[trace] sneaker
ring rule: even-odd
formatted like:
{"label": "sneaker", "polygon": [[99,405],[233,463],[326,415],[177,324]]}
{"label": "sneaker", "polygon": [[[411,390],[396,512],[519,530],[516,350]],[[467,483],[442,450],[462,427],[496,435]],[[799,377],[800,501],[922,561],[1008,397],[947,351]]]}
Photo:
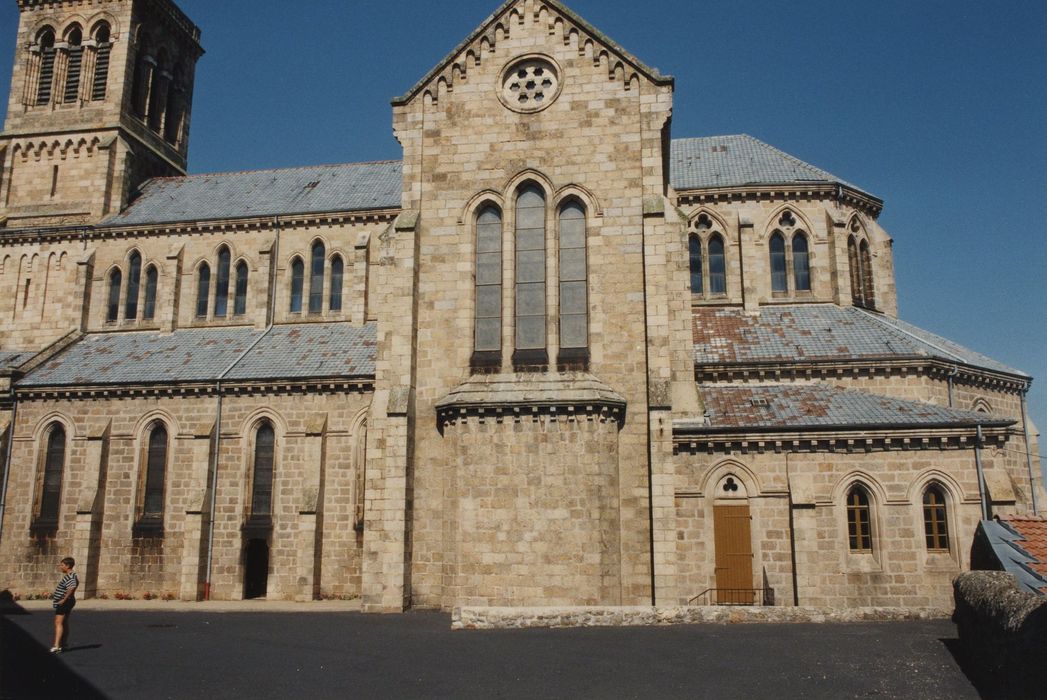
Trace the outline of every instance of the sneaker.
{"label": "sneaker", "polygon": [[62,651],[62,647],[53,647],[50,649],[50,653],[55,654],[61,653]]}

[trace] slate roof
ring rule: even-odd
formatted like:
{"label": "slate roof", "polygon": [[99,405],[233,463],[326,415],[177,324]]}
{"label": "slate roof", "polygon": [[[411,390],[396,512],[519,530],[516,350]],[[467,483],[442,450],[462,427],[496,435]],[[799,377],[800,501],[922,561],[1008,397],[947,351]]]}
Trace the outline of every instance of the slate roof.
{"label": "slate roof", "polygon": [[776,185],[814,183],[819,184],[840,184],[861,192],[861,189],[824,170],[820,169],[748,135],[743,134],[672,140],[670,162],[670,180],[673,187],[678,190],[717,188],[772,184]]}
{"label": "slate roof", "polygon": [[[1047,594],[1047,577],[1044,573],[1044,558],[1037,543],[1043,541],[1043,535],[1047,525],[1041,519],[1025,517],[1016,519],[1002,518],[998,521],[984,520],[980,522],[979,528],[984,535],[993,555],[1003,570],[1013,575],[1020,587],[1031,593]],[[1035,519],[1041,522],[1035,526],[1035,532],[1028,528],[1036,541],[1033,541],[1017,528]],[[1027,549],[1031,546],[1042,555],[1037,556]]]}
{"label": "slate roof", "polygon": [[899,320],[853,307],[843,307],[830,304],[763,306],[756,315],[750,315],[740,308],[701,307],[693,312],[694,360],[699,366],[809,361],[840,361],[870,359],[934,359],[993,371],[1028,379],[1028,375],[942,337]]}
{"label": "slate roof", "polygon": [[1012,516],[1000,516],[1000,521],[1019,535],[1021,539],[1015,542],[1031,559],[1029,565],[1043,580],[1045,584],[1041,589],[1043,593],[1047,593],[1047,518],[1035,516]]}
{"label": "slate roof", "polygon": [[822,383],[780,385],[731,385],[711,384],[699,385],[699,391],[706,407],[706,421],[676,421],[675,426],[700,432],[746,430],[869,429],[875,428],[890,429],[992,426],[1006,426],[1015,423],[1012,419],[988,417],[979,413],[887,397],[856,390],[843,389]]}
{"label": "slate roof", "polygon": [[368,163],[360,163],[156,178],[146,183],[140,196],[124,211],[105,220],[99,225],[115,227],[288,215],[401,208],[402,166],[398,160]]}
{"label": "slate roof", "polygon": [[318,378],[374,375],[376,327],[372,324],[362,327],[345,324],[301,324],[290,326],[276,326],[268,332],[251,328],[216,328],[179,330],[166,335],[155,332],[129,332],[94,334],[87,336],[30,373],[18,383],[18,387],[104,386],[128,384],[190,383],[223,380]]}
{"label": "slate roof", "polygon": [[34,353],[19,351],[6,351],[0,350],[0,370],[7,368],[13,368],[18,366],[30,358]]}

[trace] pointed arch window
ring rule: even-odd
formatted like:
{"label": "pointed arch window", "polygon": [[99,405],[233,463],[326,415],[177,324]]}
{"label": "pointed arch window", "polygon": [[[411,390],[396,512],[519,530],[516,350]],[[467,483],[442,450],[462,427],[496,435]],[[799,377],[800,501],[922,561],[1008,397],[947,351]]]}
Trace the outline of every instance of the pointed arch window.
{"label": "pointed arch window", "polygon": [[866,308],[875,309],[875,299],[873,281],[873,268],[870,247],[868,241],[863,240],[859,247],[859,253],[861,268],[861,272],[863,295],[863,304]]}
{"label": "pointed arch window", "polygon": [[198,271],[197,292],[197,301],[196,314],[198,318],[206,318],[208,313],[210,289],[211,271],[209,266],[205,261],[200,267]]}
{"label": "pointed arch window", "polygon": [[343,283],[344,271],[344,264],[341,256],[336,255],[331,258],[331,274],[329,298],[328,306],[330,311],[337,312],[342,310]]}
{"label": "pointed arch window", "polygon": [[948,552],[950,548],[949,543],[949,537],[946,500],[944,493],[940,486],[932,483],[925,491],[923,497],[923,510],[925,530],[926,547],[928,551],[937,552]]}
{"label": "pointed arch window", "polygon": [[158,270],[155,266],[151,265],[146,270],[145,296],[143,310],[143,320],[152,320],[155,316],[156,300],[158,281]]}
{"label": "pointed arch window", "polygon": [[235,316],[241,316],[246,314],[248,286],[248,278],[249,272],[247,263],[241,260],[236,267],[236,277],[234,303],[234,308],[233,312]]}
{"label": "pointed arch window", "polygon": [[690,286],[692,295],[701,295],[704,293],[702,243],[698,236],[692,234],[689,239]]}
{"label": "pointed arch window", "polygon": [[214,318],[225,318],[228,311],[230,276],[231,254],[229,248],[223,245],[218,252],[218,258],[214,307]]}
{"label": "pointed arch window", "polygon": [[168,452],[168,432],[165,425],[158,422],[150,431],[146,456],[146,471],[141,516],[144,520],[162,520],[164,509],[164,502],[165,482]]}
{"label": "pointed arch window", "polygon": [[864,306],[865,295],[863,285],[863,277],[861,268],[857,242],[853,236],[849,236],[848,241],[848,256],[852,299],[852,303],[857,306]]}
{"label": "pointed arch window", "polygon": [[499,208],[489,204],[482,208],[476,218],[476,251],[474,285],[475,316],[474,321],[474,352],[471,365],[478,368],[494,368],[500,366],[502,342],[502,292],[503,270],[502,214]]}
{"label": "pointed arch window", "polygon": [[151,129],[157,133],[161,133],[167,101],[168,83],[171,76],[168,72],[170,65],[169,55],[165,49],[160,49],[151,76],[151,83],[149,87],[149,99],[147,121]]}
{"label": "pointed arch window", "polygon": [[47,432],[43,474],[36,525],[43,527],[57,527],[60,512],[62,484],[65,464],[66,446],[66,433],[64,427],[59,423],[54,423]]}
{"label": "pointed arch window", "polygon": [[120,299],[122,280],[122,273],[118,267],[110,273],[109,280],[108,299],[106,320],[109,322],[116,322],[119,317]]}
{"label": "pointed arch window", "polygon": [[559,209],[559,267],[560,283],[559,290],[560,312],[560,357],[558,362],[561,366],[587,360],[588,338],[588,317],[586,227],[586,211],[580,203],[571,199]]}
{"label": "pointed arch window", "polygon": [[129,266],[128,283],[125,304],[125,320],[133,320],[137,319],[138,312],[139,294],[141,279],[142,257],[138,251],[133,251],[129,259]]}
{"label": "pointed arch window", "polygon": [[304,278],[304,264],[300,257],[296,257],[292,260],[291,267],[291,274],[290,297],[289,309],[291,313],[301,313],[302,309]]}
{"label": "pointed arch window", "polygon": [[546,284],[545,195],[537,185],[529,184],[520,189],[516,203],[516,264],[515,268],[516,330],[514,364],[520,367],[533,367],[548,365],[546,325]]}
{"label": "pointed arch window", "polygon": [[255,438],[250,519],[254,521],[271,517],[274,473],[275,435],[273,427],[268,421],[264,421],[257,428]]}
{"label": "pointed arch window", "polygon": [[785,244],[784,236],[779,232],[775,232],[770,239],[770,258],[772,285],[772,292],[777,293],[788,293],[788,277]]}
{"label": "pointed arch window", "polygon": [[319,240],[313,243],[311,251],[309,299],[309,314],[317,314],[323,311],[323,302],[324,282],[326,253],[324,244]]}
{"label": "pointed arch window", "polygon": [[167,142],[175,146],[179,145],[184,111],[184,99],[183,74],[180,66],[175,66],[169,82],[166,98],[166,114],[164,128],[164,137]]}
{"label": "pointed arch window", "polygon": [[111,41],[111,31],[109,25],[101,21],[94,30],[95,52],[95,64],[91,90],[91,101],[101,101],[106,98],[108,77],[112,47]]}
{"label": "pointed arch window", "polygon": [[849,548],[852,552],[871,552],[873,548],[871,526],[871,513],[868,493],[861,485],[855,485],[849,491],[847,497],[847,516]]}
{"label": "pointed arch window", "polygon": [[794,285],[795,291],[811,291],[811,286],[809,262],[809,252],[808,239],[801,231],[794,235],[792,242]]}
{"label": "pointed arch window", "polygon": [[66,71],[66,77],[63,96],[63,103],[74,103],[78,100],[82,69],[84,48],[82,44],[83,35],[80,27],[75,26],[66,33],[67,50]]}
{"label": "pointed arch window", "polygon": [[709,293],[716,296],[723,296],[727,293],[726,280],[726,263],[725,248],[723,238],[718,234],[713,234],[709,241]]}
{"label": "pointed arch window", "polygon": [[36,105],[48,105],[51,100],[54,79],[56,56],[54,29],[46,28],[39,35],[37,41],[40,53],[40,68],[36,94]]}
{"label": "pointed arch window", "polygon": [[148,112],[149,102],[149,89],[152,82],[152,76],[155,70],[156,62],[152,56],[148,39],[141,35],[138,40],[137,60],[135,66],[135,72],[133,88],[133,106],[135,113],[144,120]]}

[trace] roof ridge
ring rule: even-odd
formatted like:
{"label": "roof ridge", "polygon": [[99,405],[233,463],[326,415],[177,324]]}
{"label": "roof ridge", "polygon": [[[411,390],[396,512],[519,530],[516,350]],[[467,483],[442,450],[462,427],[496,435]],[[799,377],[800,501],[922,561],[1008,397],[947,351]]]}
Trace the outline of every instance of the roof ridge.
{"label": "roof ridge", "polygon": [[867,310],[852,306],[848,308],[874,319],[882,325],[898,332],[924,345],[929,346],[962,364],[969,365],[969,361],[937,344],[933,343],[918,336],[894,324],[888,322],[882,317]]}
{"label": "roof ridge", "polygon": [[846,184],[843,179],[828,171],[805,161],[751,135],[747,134],[741,134],[740,136],[760,145],[772,151],[786,159],[798,165],[817,171],[842,184]]}
{"label": "roof ridge", "polygon": [[319,164],[252,169],[235,170],[200,173],[188,173],[184,175],[172,176],[163,176],[150,178],[146,184],[158,181],[183,180],[187,179],[219,176],[238,175],[271,172],[287,172],[297,170],[322,169],[353,166],[376,165],[402,163],[404,159],[388,159],[382,160]]}

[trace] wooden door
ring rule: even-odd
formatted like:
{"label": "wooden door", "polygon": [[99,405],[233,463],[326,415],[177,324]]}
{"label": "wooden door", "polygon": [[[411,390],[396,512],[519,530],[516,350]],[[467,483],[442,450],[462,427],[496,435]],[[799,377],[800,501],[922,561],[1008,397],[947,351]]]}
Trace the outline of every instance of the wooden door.
{"label": "wooden door", "polygon": [[715,565],[717,596],[717,603],[731,605],[752,605],[754,601],[752,564],[753,556],[751,542],[751,520],[750,509],[747,503],[737,505],[714,505],[715,555]]}

